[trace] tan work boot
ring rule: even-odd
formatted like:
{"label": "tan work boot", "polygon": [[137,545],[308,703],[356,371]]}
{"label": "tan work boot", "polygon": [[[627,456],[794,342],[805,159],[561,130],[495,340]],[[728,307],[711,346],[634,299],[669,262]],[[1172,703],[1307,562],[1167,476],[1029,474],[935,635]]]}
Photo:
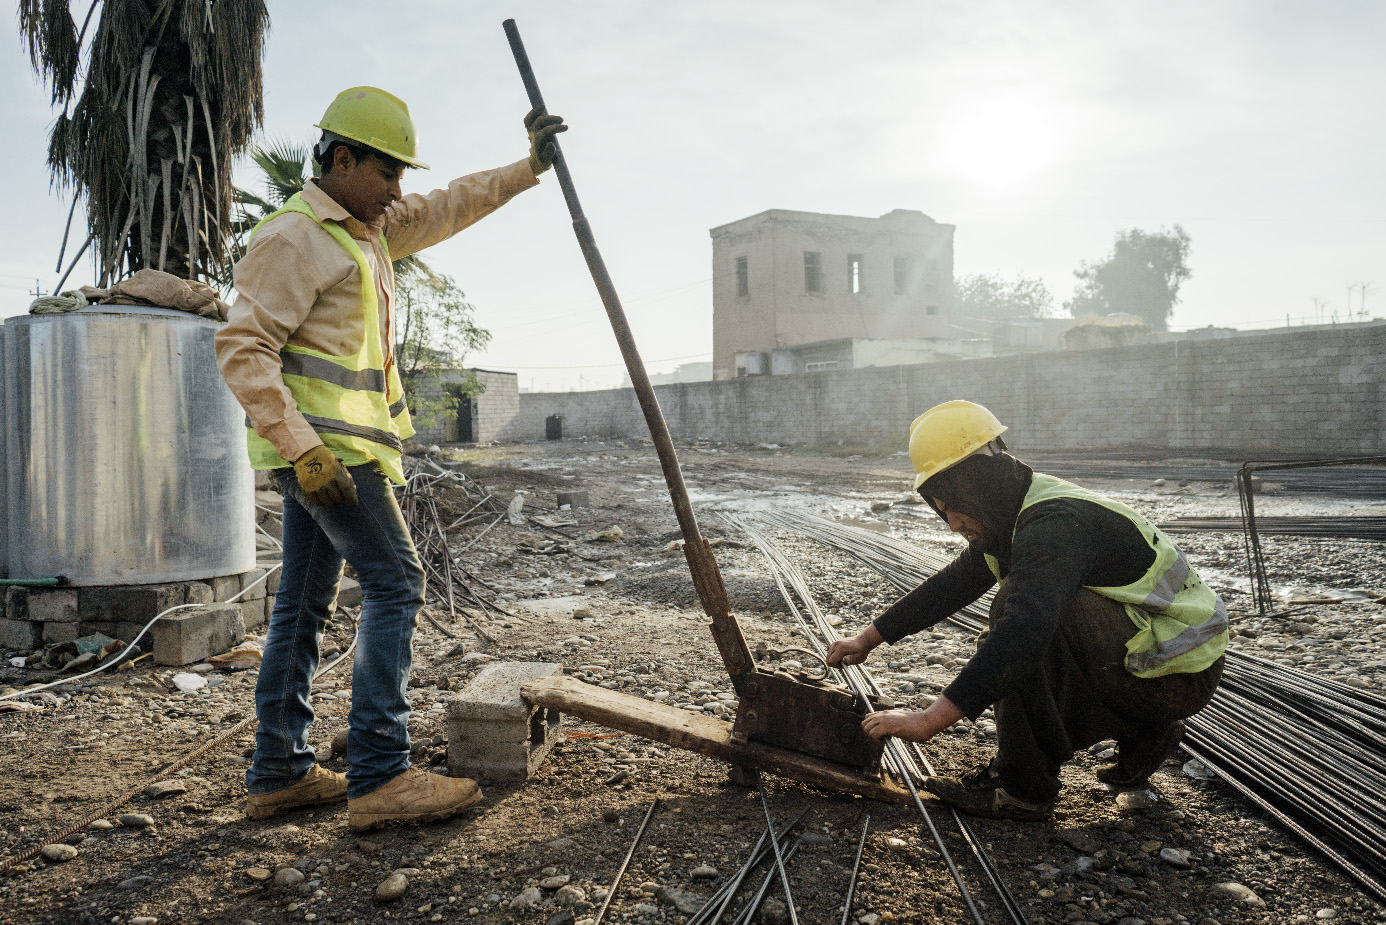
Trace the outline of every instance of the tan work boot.
{"label": "tan work boot", "polygon": [[347,796],[347,782],[344,774],[333,772],[315,763],[303,777],[289,786],[268,794],[252,794],[247,797],[245,815],[251,819],[265,819],[285,810],[344,801]]}
{"label": "tan work boot", "polygon": [[412,767],[368,795],[348,800],[349,827],[358,832],[378,827],[389,821],[429,822],[445,819],[480,801],[483,795],[475,781],[464,778],[452,778],[429,773],[418,767]]}

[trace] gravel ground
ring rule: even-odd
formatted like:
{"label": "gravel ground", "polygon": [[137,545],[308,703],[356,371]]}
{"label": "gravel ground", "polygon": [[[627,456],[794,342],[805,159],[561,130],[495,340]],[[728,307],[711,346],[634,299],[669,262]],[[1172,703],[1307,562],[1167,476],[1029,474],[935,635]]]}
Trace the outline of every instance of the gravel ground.
{"label": "gravel ground", "polygon": [[[759,794],[730,782],[723,764],[569,718],[561,741],[536,778],[521,788],[489,788],[478,809],[446,823],[351,834],[343,807],[317,808],[258,823],[243,818],[243,775],[252,741],[248,732],[170,777],[162,795],[141,792],[128,805],[66,840],[77,852],[67,860],[37,859],[0,879],[0,923],[524,922],[590,925],[652,799],[662,801],[611,904],[606,921],[677,923],[739,865],[765,824]],[[490,660],[553,661],[592,683],[730,718],[736,702],[692,591],[654,453],[641,443],[568,442],[467,450],[468,471],[501,494],[527,489],[525,513],[553,516],[555,489],[585,489],[591,504],[572,513],[573,526],[497,525],[468,554],[468,567],[498,592],[514,615],[485,623],[498,644],[486,647],[434,604],[430,611],[457,639],[421,624],[411,687],[416,764],[445,763],[444,702]],[[1228,787],[1188,776],[1174,759],[1153,778],[1153,806],[1126,812],[1091,774],[1101,756],[1082,752],[1064,771],[1065,790],[1050,824],[974,821],[975,829],[1031,923],[1386,922],[1386,910]],[[253,712],[254,671],[210,672],[208,688],[186,695],[171,687],[171,670],[135,668],[55,691],[42,712],[0,714],[0,861],[96,810]],[[715,515],[720,511],[801,510],[852,522],[946,552],[960,545],[923,507],[903,502],[910,472],[905,458],[702,446],[681,448],[684,471],[749,642],[777,648],[801,642],[758,553]],[[1335,599],[1339,603],[1291,604],[1281,617],[1252,616],[1238,534],[1183,535],[1178,541],[1235,612],[1236,647],[1379,690],[1386,679],[1386,629],[1381,620],[1386,566],[1376,544],[1272,538],[1266,542],[1271,582],[1289,601]],[[777,820],[804,813],[789,876],[801,922],[838,922],[863,823],[871,817],[852,918],[860,922],[964,922],[968,915],[917,810],[817,791],[786,779],[767,778],[766,797]],[[850,633],[897,596],[882,578],[802,537],[773,533],[809,576],[821,606]],[[924,705],[971,655],[972,639],[944,625],[881,652],[868,666],[901,704]],[[1234,515],[1238,501],[1228,485],[1157,485],[1146,478],[1088,483],[1161,520],[1181,515]],[[938,737],[925,751],[938,771],[966,770],[988,758],[995,729],[986,715]],[[351,680],[346,666],[321,679],[312,741],[324,747],[345,725]],[[1269,494],[1257,502],[1260,514],[1381,513],[1382,505],[1317,496]],[[943,838],[990,923],[1004,921],[958,833],[938,814]],[[333,623],[323,648],[342,650],[352,638],[349,607]],[[5,668],[0,693],[49,677],[29,669]],[[616,543],[585,539],[614,525],[623,532]],[[766,923],[786,921],[782,903],[761,913]],[[403,894],[377,898],[387,880]],[[1039,467],[1062,475],[1061,458]]]}

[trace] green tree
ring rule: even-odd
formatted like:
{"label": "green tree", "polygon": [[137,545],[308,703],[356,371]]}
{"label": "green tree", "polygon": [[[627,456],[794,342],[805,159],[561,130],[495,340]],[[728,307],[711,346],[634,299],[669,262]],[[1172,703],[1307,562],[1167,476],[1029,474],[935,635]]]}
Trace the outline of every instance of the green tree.
{"label": "green tree", "polygon": [[244,150],[263,117],[261,59],[268,16],[263,0],[212,3],[205,0],[108,0],[91,3],[79,30],[66,0],[19,0],[18,13],[21,37],[35,72],[50,86],[53,106],[62,108],[50,135],[48,167],[55,186],[73,193],[73,207],[58,264],[61,268],[78,202],[86,200],[88,233],[62,280],[92,244],[101,286],[142,268],[161,269],[187,279],[216,277],[225,260],[227,240],[232,234],[231,171],[233,157]]}
{"label": "green tree", "polygon": [[1128,313],[1142,318],[1155,330],[1167,330],[1169,317],[1179,301],[1179,288],[1191,275],[1188,260],[1190,253],[1190,237],[1178,224],[1171,230],[1148,233],[1136,228],[1118,232],[1112,253],[1099,263],[1084,263],[1074,272],[1080,283],[1073,296],[1065,305],[1074,317],[1115,313]]}
{"label": "green tree", "polygon": [[998,274],[973,274],[959,278],[956,284],[956,316],[960,318],[998,322],[1044,318],[1055,312],[1052,296],[1041,279],[1018,275],[1010,280]]}

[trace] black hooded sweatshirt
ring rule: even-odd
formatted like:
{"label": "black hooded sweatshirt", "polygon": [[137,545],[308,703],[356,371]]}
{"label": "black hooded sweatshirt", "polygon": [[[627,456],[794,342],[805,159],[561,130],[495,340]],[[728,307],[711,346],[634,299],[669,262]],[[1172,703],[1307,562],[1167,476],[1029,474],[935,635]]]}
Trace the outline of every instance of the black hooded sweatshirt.
{"label": "black hooded sweatshirt", "polygon": [[985,547],[973,543],[955,560],[891,606],[873,624],[889,644],[938,623],[981,597],[997,581],[984,560],[986,552],[996,557],[1009,591],[1003,612],[968,664],[942,693],[972,720],[1001,698],[1019,692],[1058,627],[1060,617],[1079,588],[1121,586],[1138,581],[1152,565],[1156,555],[1130,520],[1091,501],[1067,498],[1042,501],[1019,513],[1034,472],[1014,457],[1001,452],[993,456],[973,456],[925,481],[920,490],[927,500],[940,499],[946,507],[982,521],[986,528]]}

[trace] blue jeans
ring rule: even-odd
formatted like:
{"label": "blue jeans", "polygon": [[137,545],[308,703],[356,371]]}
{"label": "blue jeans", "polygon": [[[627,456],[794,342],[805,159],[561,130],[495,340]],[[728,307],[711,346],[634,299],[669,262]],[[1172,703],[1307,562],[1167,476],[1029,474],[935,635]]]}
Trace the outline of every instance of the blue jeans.
{"label": "blue jeans", "polygon": [[283,573],[269,624],[256,691],[258,723],[255,755],[246,777],[248,793],[267,794],[291,785],[307,773],[316,759],[308,743],[308,728],[314,718],[309,685],[319,663],[322,634],[335,602],[345,560],[353,565],[364,595],[354,656],[348,744],[348,798],[356,798],[370,793],[410,767],[408,723],[410,708],[406,694],[417,614],[424,602],[425,575],[387,477],[373,464],[349,467],[360,498],[355,506],[322,507],[306,501],[292,468],[274,471],[283,499]]}

